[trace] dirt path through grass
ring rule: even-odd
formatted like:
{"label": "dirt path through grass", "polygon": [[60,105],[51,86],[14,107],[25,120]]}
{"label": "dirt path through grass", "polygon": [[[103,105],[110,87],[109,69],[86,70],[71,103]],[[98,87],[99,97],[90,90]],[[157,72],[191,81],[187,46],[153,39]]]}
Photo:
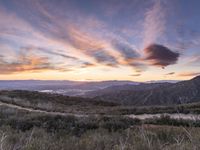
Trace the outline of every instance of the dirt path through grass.
{"label": "dirt path through grass", "polygon": [[[160,118],[162,115],[166,115],[171,116],[169,117],[175,119],[192,120],[200,120],[200,115],[194,114],[183,114],[179,113],[169,114],[165,113],[163,114],[146,114],[136,115],[132,114],[128,115],[124,115],[122,116],[128,117],[133,119],[137,118],[141,120],[156,118]],[[23,110],[31,112],[40,113],[44,113],[50,115],[56,115],[67,116],[84,117],[88,117],[92,115],[85,114],[68,113],[60,112],[48,111],[46,110],[36,109],[29,107],[22,106],[10,103],[0,101],[0,106],[6,106],[12,108]],[[117,115],[103,115],[105,116],[112,117]],[[91,114],[94,116],[100,116],[100,114]]]}

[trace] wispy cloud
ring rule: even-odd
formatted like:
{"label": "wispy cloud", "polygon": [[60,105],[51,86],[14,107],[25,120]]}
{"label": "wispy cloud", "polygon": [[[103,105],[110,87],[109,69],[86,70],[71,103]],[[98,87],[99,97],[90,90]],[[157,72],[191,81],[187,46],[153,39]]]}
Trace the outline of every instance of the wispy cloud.
{"label": "wispy cloud", "polygon": [[163,6],[163,2],[160,0],[153,0],[153,6],[147,10],[146,14],[145,12],[144,29],[144,35],[143,46],[145,47],[149,45],[149,44],[156,43],[159,37],[160,38],[162,36],[165,30],[165,19],[166,21],[165,14],[165,8]]}
{"label": "wispy cloud", "polygon": [[141,74],[131,74],[130,76],[136,77],[141,76]]}
{"label": "wispy cloud", "polygon": [[128,43],[123,42],[115,40],[115,41],[112,42],[112,45],[117,51],[121,53],[122,57],[124,57],[125,60],[130,61],[136,59],[140,57],[140,54],[135,50],[133,46],[132,46]]}
{"label": "wispy cloud", "polygon": [[168,72],[170,73],[166,73],[165,75],[170,76],[175,74],[175,72]]}
{"label": "wispy cloud", "polygon": [[29,50],[29,51],[33,51],[33,50],[42,52],[55,56],[59,56],[63,57],[67,59],[78,60],[76,61],[80,60],[76,57],[71,56],[61,53],[57,52],[58,50],[57,51],[55,50],[45,48],[41,47],[29,46],[25,47],[22,47],[22,49]]}
{"label": "wispy cloud", "polygon": [[192,56],[187,59],[189,59],[186,64],[189,65],[198,65],[199,67],[200,63],[200,55],[197,54],[197,55]]}
{"label": "wispy cloud", "polygon": [[81,69],[82,68],[95,67],[95,64],[89,62],[85,62],[81,65]]}
{"label": "wispy cloud", "polygon": [[42,57],[30,55],[20,55],[20,56],[11,62],[6,61],[3,57],[0,57],[0,74],[9,74],[23,72],[32,72],[39,71],[50,70],[54,70],[56,69],[49,61],[47,57]]}
{"label": "wispy cloud", "polygon": [[0,55],[0,74],[10,74],[28,72],[43,72],[49,70],[55,70],[60,72],[67,71],[72,71],[72,69],[68,67],[68,69],[65,64],[65,63],[56,62],[50,57],[46,55],[41,55],[41,53],[35,51],[37,50],[32,47],[22,47],[24,48],[20,48],[16,53],[13,49],[13,52],[11,56],[9,57],[6,55]]}
{"label": "wispy cloud", "polygon": [[178,76],[185,77],[192,77],[200,75],[200,72],[184,72],[179,74],[178,75]]}

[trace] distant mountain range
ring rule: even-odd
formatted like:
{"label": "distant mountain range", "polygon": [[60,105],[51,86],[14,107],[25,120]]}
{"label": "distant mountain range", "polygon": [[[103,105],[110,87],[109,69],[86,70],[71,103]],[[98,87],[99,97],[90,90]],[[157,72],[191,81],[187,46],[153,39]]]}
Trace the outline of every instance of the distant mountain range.
{"label": "distant mountain range", "polygon": [[153,81],[142,83],[143,82],[123,81],[104,81],[94,82],[72,81],[56,81],[28,80],[4,81],[0,81],[0,90],[23,90],[36,91],[48,93],[55,93],[69,96],[73,96],[90,98],[96,100],[103,101],[112,102],[124,105],[144,106],[159,105],[165,105],[182,104],[194,102],[200,102],[200,75],[190,80],[184,81],[177,82],[179,81]]}
{"label": "distant mountain range", "polygon": [[[138,85],[142,83],[143,82],[138,82],[122,80],[122,81],[118,80],[104,81],[80,81],[60,80],[0,80],[0,90],[21,90],[38,91],[48,93],[55,93],[70,96],[81,96],[86,94],[87,92],[96,91],[110,87],[122,86],[129,86]],[[157,83],[157,82],[161,83],[166,82],[171,83],[178,82],[173,80],[169,80],[167,81],[164,80],[160,81],[150,81],[145,83]]]}
{"label": "distant mountain range", "polygon": [[114,102],[126,105],[132,105],[139,106],[143,105],[147,106],[152,105],[168,105],[179,104],[195,102],[199,102],[200,100],[200,76],[198,76],[190,80],[173,83],[143,83],[136,85],[126,85],[114,86],[99,90],[95,91],[91,91],[86,93],[85,96],[86,97],[107,101]]}
{"label": "distant mountain range", "polygon": [[1,80],[0,83],[0,90],[21,90],[38,91],[48,93],[54,93],[66,95],[71,96],[76,96],[83,95],[86,93],[85,92],[103,89],[108,87],[115,86],[125,85],[127,84],[132,85],[136,85],[140,84],[139,82],[127,81],[114,81],[116,80],[110,81],[88,82],[80,81],[74,81],[62,80],[64,81],[58,80],[9,80],[5,81]]}

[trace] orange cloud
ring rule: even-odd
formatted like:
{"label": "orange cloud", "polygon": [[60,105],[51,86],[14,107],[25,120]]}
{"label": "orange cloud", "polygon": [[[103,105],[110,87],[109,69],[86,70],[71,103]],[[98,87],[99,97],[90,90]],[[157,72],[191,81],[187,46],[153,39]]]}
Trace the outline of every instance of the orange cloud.
{"label": "orange cloud", "polygon": [[168,76],[173,75],[176,73],[174,72],[170,72],[166,74],[164,74]]}
{"label": "orange cloud", "polygon": [[130,76],[136,77],[141,76],[141,74],[131,74]]}
{"label": "orange cloud", "polygon": [[200,72],[184,72],[179,74],[178,75],[178,76],[185,77],[192,77],[200,75]]}
{"label": "orange cloud", "polygon": [[1,56],[0,59],[0,74],[10,74],[14,73],[29,72],[41,72],[47,70],[62,70],[63,68],[56,67],[51,63],[50,62],[48,57],[40,56],[34,55],[36,54],[24,53],[22,51],[21,55],[20,53],[16,59],[11,61],[7,61],[4,56]]}

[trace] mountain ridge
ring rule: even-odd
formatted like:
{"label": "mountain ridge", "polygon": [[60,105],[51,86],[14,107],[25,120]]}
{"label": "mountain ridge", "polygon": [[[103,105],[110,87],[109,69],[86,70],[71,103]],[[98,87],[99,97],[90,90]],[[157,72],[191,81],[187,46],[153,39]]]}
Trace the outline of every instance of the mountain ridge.
{"label": "mountain ridge", "polygon": [[[94,94],[94,92],[90,92],[85,95],[91,97],[92,93],[93,94],[95,99],[97,99],[107,101],[117,102],[126,105],[134,105],[138,106],[143,105],[164,105],[183,104],[187,103],[198,102],[199,99],[200,101],[200,76],[198,76],[190,80],[184,81],[183,81],[176,83],[159,83],[161,84],[152,83],[142,84],[130,87],[128,90],[124,90],[122,86],[120,90],[119,86],[117,91],[115,87],[111,87],[108,89],[114,89],[114,90],[107,93],[103,93],[102,91],[96,91],[97,95]],[[106,88],[102,90],[106,91]],[[99,95],[97,94],[100,93]]]}

